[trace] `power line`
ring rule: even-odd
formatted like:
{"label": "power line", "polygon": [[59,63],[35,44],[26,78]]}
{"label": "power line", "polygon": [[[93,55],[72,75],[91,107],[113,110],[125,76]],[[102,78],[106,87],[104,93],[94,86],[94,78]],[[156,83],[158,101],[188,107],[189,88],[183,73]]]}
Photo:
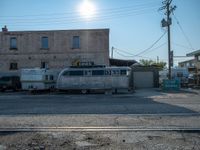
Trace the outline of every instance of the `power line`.
{"label": "power line", "polygon": [[[148,13],[151,13],[148,11],[146,12],[134,13],[120,14],[116,15],[118,14],[108,16],[100,17],[92,18],[92,20],[88,20],[87,23],[97,22],[101,21],[105,22],[103,21],[107,20],[120,19],[121,18],[133,16],[140,15]],[[50,22],[36,23],[39,24],[40,26],[43,25],[50,25],[54,24],[52,25],[59,24],[69,24],[80,23],[82,18],[78,18],[80,19],[78,20],[79,19],[75,20],[76,19],[67,21],[60,21]],[[29,24],[18,24],[17,21],[14,25],[14,23],[11,23],[11,26],[24,26],[22,25],[31,26],[35,26],[36,22],[34,22],[35,24],[29,22],[25,22]],[[7,23],[3,23],[8,25],[10,24]]]}
{"label": "power line", "polygon": [[[165,31],[165,33],[161,35],[158,39],[159,40],[157,40],[148,48],[137,54],[136,55],[128,52],[124,50],[116,48],[112,48],[115,49],[118,54],[124,57],[140,57],[145,58],[145,57],[140,55],[143,54],[143,53],[149,51],[150,49],[151,51],[153,46],[154,46],[161,40],[166,33]],[[152,50],[154,50],[155,50],[165,45],[166,43],[166,42],[162,44]],[[121,51],[126,54],[127,54],[127,55],[125,55],[121,53],[120,53],[117,51]],[[147,58],[149,59],[150,58],[146,57]],[[130,56],[126,56],[128,55],[129,55]]]}
{"label": "power line", "polygon": [[[47,21],[49,22],[53,22],[53,23],[57,22],[66,21],[70,22],[77,21],[81,19],[82,19],[79,14],[78,16],[69,16],[58,18],[48,18],[44,19],[28,20],[25,19],[21,20],[9,20],[9,23],[16,24],[22,24],[26,23],[25,24],[29,23],[33,24],[31,23],[47,23]],[[123,15],[124,16],[132,14],[142,14],[144,12],[154,10],[154,8],[146,8],[148,9],[134,10],[123,11],[108,13],[102,14],[96,15],[98,14],[95,14],[90,18],[94,19],[98,19],[110,17],[115,17]]]}
{"label": "power line", "polygon": [[[122,52],[130,56],[127,57],[137,57],[136,55],[129,52],[128,51],[116,48],[114,48],[114,49]],[[151,49],[150,53],[151,52],[160,48],[164,46],[165,44],[166,46],[166,42],[163,43],[157,47],[152,49]],[[144,57],[144,56],[139,55],[138,57]]]}
{"label": "power line", "polygon": [[[125,58],[129,57],[127,58],[133,58],[133,56],[129,55],[125,55],[120,52],[119,53],[119,49],[115,49],[115,52],[119,55],[123,57],[127,57]],[[153,59],[152,58],[143,56],[137,56],[137,57],[149,59]]]}
{"label": "power line", "polygon": [[[123,11],[125,9],[131,9],[135,8],[135,10],[138,6],[138,8],[142,7],[146,7],[147,8],[151,6],[156,6],[154,5],[159,3],[155,2],[157,3],[154,2],[150,2],[152,3],[147,3],[135,4],[130,6],[118,7],[114,8],[98,9],[99,12],[108,12],[116,10],[121,10]],[[75,14],[78,12],[76,11],[72,11],[71,9],[71,11],[59,13],[48,13],[40,14],[24,15],[12,16],[8,16],[0,15],[0,17],[12,18],[16,18],[31,17],[36,17],[47,16],[62,15],[70,15]]]}
{"label": "power line", "polygon": [[188,47],[184,45],[173,42],[171,42],[175,45],[186,49],[190,49],[192,47]]}
{"label": "power line", "polygon": [[168,43],[166,42],[163,43],[155,48],[151,49],[151,51],[145,53],[145,55],[149,53],[154,51],[155,50],[156,50],[162,47]]}
{"label": "power line", "polygon": [[166,33],[167,32],[164,32],[151,46],[139,53],[134,56],[136,56],[140,55],[144,53],[149,50],[154,46],[163,38]]}
{"label": "power line", "polygon": [[177,18],[173,12],[173,15],[177,23],[177,24],[179,27],[181,31],[189,45],[192,50],[194,50],[194,49],[188,37],[184,31],[183,28]]}

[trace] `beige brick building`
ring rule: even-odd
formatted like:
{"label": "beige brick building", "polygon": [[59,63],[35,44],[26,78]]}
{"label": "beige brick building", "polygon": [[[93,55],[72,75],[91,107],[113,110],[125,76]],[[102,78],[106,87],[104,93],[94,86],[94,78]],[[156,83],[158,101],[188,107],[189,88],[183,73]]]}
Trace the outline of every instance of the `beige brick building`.
{"label": "beige brick building", "polygon": [[99,29],[77,30],[65,30],[43,31],[7,31],[7,28],[3,28],[0,34],[0,72],[9,71],[17,71],[23,68],[36,68],[34,67],[44,68],[45,67],[51,69],[61,69],[74,64],[78,64],[78,62],[91,62],[98,65],[109,65],[109,29]]}

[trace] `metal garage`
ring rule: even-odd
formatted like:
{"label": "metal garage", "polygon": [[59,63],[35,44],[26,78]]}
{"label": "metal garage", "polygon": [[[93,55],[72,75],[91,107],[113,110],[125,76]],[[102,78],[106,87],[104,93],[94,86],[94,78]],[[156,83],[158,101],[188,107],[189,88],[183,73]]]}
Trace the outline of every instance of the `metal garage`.
{"label": "metal garage", "polygon": [[132,75],[131,79],[132,78],[131,82],[132,82],[131,86],[136,89],[141,88],[152,88],[159,87],[159,75],[158,71],[159,72],[158,68],[151,66],[133,66],[135,65],[131,66],[132,70]]}
{"label": "metal garage", "polygon": [[134,87],[137,88],[153,88],[154,86],[154,79],[153,72],[135,72],[133,73],[134,83]]}

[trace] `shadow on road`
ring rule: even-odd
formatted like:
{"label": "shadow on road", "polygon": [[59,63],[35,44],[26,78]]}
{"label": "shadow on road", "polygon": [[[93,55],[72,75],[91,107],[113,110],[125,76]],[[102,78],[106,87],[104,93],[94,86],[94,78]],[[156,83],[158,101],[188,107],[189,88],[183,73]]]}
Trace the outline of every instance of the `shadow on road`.
{"label": "shadow on road", "polygon": [[128,94],[106,95],[101,94],[93,95],[44,95],[22,95],[0,96],[0,115],[13,115],[36,114],[41,114],[45,115],[52,114],[156,114],[163,113],[161,114],[188,113],[196,113],[196,112],[186,108],[169,104],[154,101],[150,96],[156,95],[163,94],[159,92],[140,92],[140,93]]}

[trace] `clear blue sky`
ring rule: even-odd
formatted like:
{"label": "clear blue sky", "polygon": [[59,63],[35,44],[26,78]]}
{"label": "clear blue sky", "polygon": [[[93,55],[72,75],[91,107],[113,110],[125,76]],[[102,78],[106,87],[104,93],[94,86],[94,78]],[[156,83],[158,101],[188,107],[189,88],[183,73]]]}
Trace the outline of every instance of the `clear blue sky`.
{"label": "clear blue sky", "polygon": [[[162,5],[162,0],[89,0],[98,8],[94,19],[87,20],[83,19],[77,11],[77,8],[84,0],[0,0],[0,25],[2,28],[5,24],[10,31],[39,30],[81,29],[94,28],[110,28],[110,50],[112,46],[119,49],[114,51],[114,58],[133,59],[137,60],[142,59],[151,59],[156,60],[158,55],[160,60],[167,61],[167,34],[150,50],[138,56],[133,57],[131,54],[135,55],[146,49],[152,45],[165,31],[161,26],[160,22],[164,16],[164,11],[157,11]],[[180,24],[183,30],[183,33],[172,15],[173,22],[171,29],[172,48],[174,51],[174,55],[179,56],[183,56],[192,51],[200,49],[200,0],[173,0],[173,4],[177,6],[177,8],[174,13]],[[183,58],[179,59],[175,58],[175,62],[183,60]]]}

